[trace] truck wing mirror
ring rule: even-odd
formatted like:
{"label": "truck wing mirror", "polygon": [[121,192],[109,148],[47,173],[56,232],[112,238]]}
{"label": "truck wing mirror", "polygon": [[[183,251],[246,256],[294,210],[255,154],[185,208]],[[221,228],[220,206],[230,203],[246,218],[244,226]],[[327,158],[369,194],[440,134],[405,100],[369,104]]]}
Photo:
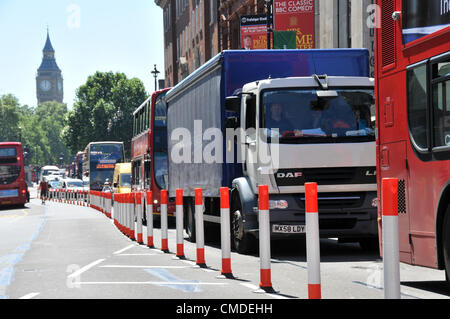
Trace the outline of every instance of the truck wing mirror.
{"label": "truck wing mirror", "polygon": [[238,96],[230,96],[225,98],[225,110],[229,112],[234,112],[239,113],[240,109],[240,104],[241,98]]}

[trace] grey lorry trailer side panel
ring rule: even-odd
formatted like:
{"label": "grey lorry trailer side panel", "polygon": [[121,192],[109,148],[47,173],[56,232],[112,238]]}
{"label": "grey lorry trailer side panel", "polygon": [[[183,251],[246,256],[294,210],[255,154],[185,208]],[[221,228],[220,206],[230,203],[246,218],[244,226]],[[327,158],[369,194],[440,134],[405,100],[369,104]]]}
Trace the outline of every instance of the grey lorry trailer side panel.
{"label": "grey lorry trailer side panel", "polygon": [[[221,69],[219,68],[193,84],[186,93],[171,100],[168,110],[168,153],[172,160],[169,160],[169,197],[175,197],[176,193],[176,188],[182,188],[184,192],[184,196],[194,196],[194,192],[195,188],[202,188],[204,197],[215,197],[219,196],[219,190],[222,185],[222,163],[206,163],[203,154],[205,146],[214,141],[211,140],[203,140],[203,134],[207,129],[216,128],[220,131],[222,126],[221,97]],[[177,147],[181,143],[173,133],[178,131],[182,131],[191,133],[190,140],[181,142],[186,146],[186,150],[190,148],[190,154],[187,156],[190,162],[175,162],[172,152],[179,154]],[[220,153],[221,155],[223,142],[220,141]],[[197,130],[193,130],[195,125]]]}

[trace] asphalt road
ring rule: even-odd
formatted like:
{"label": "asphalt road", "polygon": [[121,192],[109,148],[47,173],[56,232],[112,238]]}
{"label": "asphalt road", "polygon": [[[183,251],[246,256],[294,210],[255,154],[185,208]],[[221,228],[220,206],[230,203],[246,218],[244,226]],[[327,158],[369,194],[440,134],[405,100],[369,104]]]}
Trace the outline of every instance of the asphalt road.
{"label": "asphalt road", "polygon": [[[214,299],[232,300],[243,299],[249,300],[307,299],[307,281],[306,246],[304,240],[276,242],[271,245],[271,271],[272,283],[275,293],[258,292],[259,279],[259,256],[231,253],[231,262],[234,279],[220,278],[221,260],[220,241],[207,242],[205,249],[206,269],[195,266],[195,243],[185,242],[186,261],[175,257],[176,248],[174,224],[169,231],[169,253],[162,253],[159,229],[155,229],[155,249],[151,249],[130,240],[117,230],[112,221],[101,213],[90,208],[52,202],[43,205],[34,198],[24,209],[0,208],[0,298],[15,299],[23,298],[44,299]],[[369,253],[362,250],[358,244],[338,244],[336,240],[324,239],[320,241],[322,299],[380,299],[384,298],[383,285],[383,264],[377,253]],[[407,299],[449,299],[450,293],[445,282],[445,274],[441,271],[401,264],[401,297]],[[144,239],[147,231],[144,226]]]}

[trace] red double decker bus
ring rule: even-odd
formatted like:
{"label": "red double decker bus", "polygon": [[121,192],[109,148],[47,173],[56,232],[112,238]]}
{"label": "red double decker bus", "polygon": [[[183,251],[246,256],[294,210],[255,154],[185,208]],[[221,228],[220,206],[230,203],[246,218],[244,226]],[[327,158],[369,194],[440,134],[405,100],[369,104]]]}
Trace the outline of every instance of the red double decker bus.
{"label": "red double decker bus", "polygon": [[[162,90],[156,91],[133,112],[133,137],[131,142],[132,186],[132,191],[144,191],[151,190],[153,195],[153,204],[154,214],[160,214],[160,190],[167,189],[165,177],[168,172],[167,122],[167,106],[163,98],[169,89],[167,88]],[[175,207],[175,203],[169,201],[168,206],[168,216],[174,216]]]}
{"label": "red double decker bus", "polygon": [[23,206],[29,199],[28,188],[25,179],[24,158],[22,146],[20,142],[0,142],[0,205],[18,205]]}
{"label": "red double decker bus", "polygon": [[[381,195],[381,180],[386,177],[399,178],[399,240],[400,260],[405,263],[446,270],[447,281],[450,276],[450,51],[450,9],[448,1],[386,0],[377,0],[376,4],[380,10],[380,26],[375,30],[376,58],[377,156],[378,191]],[[380,220],[379,226],[380,234],[382,225]],[[381,218],[380,204],[378,213]]]}

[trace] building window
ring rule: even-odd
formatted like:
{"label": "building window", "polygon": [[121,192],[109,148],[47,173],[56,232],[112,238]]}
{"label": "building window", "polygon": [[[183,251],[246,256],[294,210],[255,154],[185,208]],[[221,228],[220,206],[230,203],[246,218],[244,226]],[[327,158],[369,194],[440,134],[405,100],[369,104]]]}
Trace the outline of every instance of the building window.
{"label": "building window", "polygon": [[202,13],[202,0],[199,1],[198,11],[200,12],[198,12],[199,18],[198,16],[199,28],[199,32],[201,32],[202,28],[202,20],[203,22]]}
{"label": "building window", "polygon": [[213,24],[215,19],[213,18],[215,18],[214,15],[214,4],[215,0],[210,0],[210,24]]}
{"label": "building window", "polygon": [[179,59],[180,55],[180,39],[178,34],[177,39],[177,60]]}
{"label": "building window", "polygon": [[195,10],[192,11],[191,26],[191,39],[193,40],[195,36]]}

